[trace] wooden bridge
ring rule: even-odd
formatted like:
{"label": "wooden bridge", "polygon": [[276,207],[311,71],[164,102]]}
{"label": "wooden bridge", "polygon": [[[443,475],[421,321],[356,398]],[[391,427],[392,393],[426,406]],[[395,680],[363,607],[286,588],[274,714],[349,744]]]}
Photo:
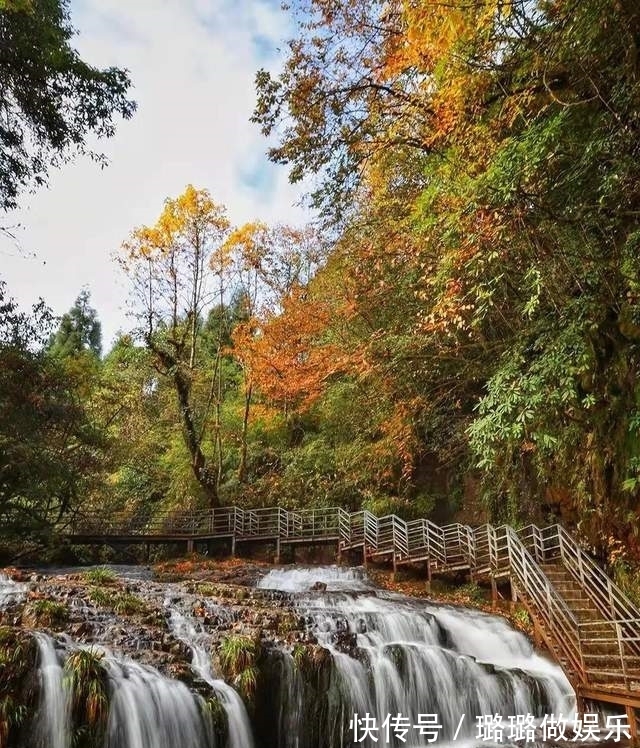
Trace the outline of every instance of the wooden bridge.
{"label": "wooden bridge", "polygon": [[335,544],[339,554],[356,549],[362,550],[364,562],[376,558],[390,560],[395,570],[403,564],[424,564],[429,584],[434,574],[466,570],[472,578],[490,580],[495,600],[498,579],[510,580],[513,600],[520,600],[530,613],[537,634],[566,672],[578,696],[579,706],[585,699],[616,704],[625,708],[635,736],[637,732],[635,709],[640,709],[640,611],[559,524],[543,528],[532,525],[516,530],[508,526],[485,525],[475,528],[456,523],[440,527],[427,519],[405,521],[394,515],[379,518],[367,511],[350,513],[340,508],[289,511],[279,508],[243,510],[233,506],[204,511],[169,514],[151,519],[90,517],[78,518],[66,535],[75,543],[144,542],[186,541],[191,550],[195,542],[228,539],[234,554],[238,543],[273,542],[278,560],[283,545]]}

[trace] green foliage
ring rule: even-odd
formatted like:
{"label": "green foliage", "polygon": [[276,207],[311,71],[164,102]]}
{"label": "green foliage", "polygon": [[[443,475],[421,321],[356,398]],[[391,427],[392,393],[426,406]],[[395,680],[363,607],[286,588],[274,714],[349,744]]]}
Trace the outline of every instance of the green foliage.
{"label": "green foliage", "polygon": [[89,594],[89,598],[92,602],[101,607],[112,608],[115,598],[116,593],[110,590],[107,590],[97,587],[90,590]]}
{"label": "green foliage", "polygon": [[615,582],[636,606],[640,608],[640,569],[637,565],[624,558],[616,560],[612,567],[612,575]]}
{"label": "green foliage", "polygon": [[9,745],[16,742],[21,729],[34,707],[34,690],[30,681],[35,667],[36,649],[34,639],[18,629],[7,627],[0,627],[0,745]]}
{"label": "green foliage", "polygon": [[103,589],[100,587],[93,587],[89,593],[89,599],[96,605],[110,610],[120,615],[128,616],[143,615],[149,613],[150,609],[146,602],[135,594],[125,591],[117,589]]}
{"label": "green foliage", "polygon": [[31,315],[20,312],[13,300],[7,297],[4,285],[0,284],[0,443],[0,519],[7,539],[25,537],[47,541],[55,529],[56,524],[77,508],[81,496],[91,489],[100,470],[104,444],[103,436],[93,422],[87,406],[78,397],[76,387],[80,388],[79,373],[70,372],[59,360],[47,356],[42,347],[49,333],[52,319],[50,312],[40,304]]}
{"label": "green foliage", "polygon": [[204,713],[206,719],[210,721],[214,730],[221,738],[221,742],[224,744],[228,729],[226,711],[217,696],[212,696],[202,701],[202,706]]}
{"label": "green foliage", "polygon": [[458,596],[466,598],[472,603],[475,604],[481,603],[486,601],[486,593],[476,582],[470,582],[460,586],[457,590]]}
{"label": "green foliage", "polygon": [[78,153],[88,153],[95,159],[104,163],[104,158],[86,147],[87,136],[108,137],[115,133],[114,117],[130,118],[136,107],[127,97],[130,82],[126,72],[116,68],[98,69],[85,63],[70,43],[74,33],[66,0],[11,0],[0,5],[0,46],[3,50],[3,83],[0,100],[6,116],[0,141],[0,157],[3,167],[0,173],[0,209],[14,208],[18,194],[24,187],[44,184],[48,165],[58,165]]}
{"label": "green foliage", "polygon": [[62,316],[57,332],[51,339],[49,347],[50,353],[55,356],[66,357],[78,355],[84,352],[89,352],[100,358],[102,348],[101,335],[101,325],[97,317],[97,312],[89,304],[91,295],[87,289],[83,289],[69,312]]}
{"label": "green foliage", "polygon": [[219,653],[221,665],[226,677],[230,679],[247,701],[251,701],[255,693],[259,672],[257,666],[257,662],[259,654],[259,642],[246,635],[233,634],[224,638],[220,644]]}
{"label": "green foliage", "polygon": [[532,624],[531,618],[526,608],[519,606],[511,613],[511,617],[515,620],[518,625],[525,629],[529,629]]}
{"label": "green foliage", "polygon": [[34,620],[35,625],[52,628],[59,628],[69,620],[69,611],[66,604],[44,599],[29,602],[25,608],[24,615]]}
{"label": "green foliage", "polygon": [[114,612],[125,615],[129,615],[144,614],[149,612],[149,608],[146,602],[137,596],[131,593],[125,592],[118,594],[112,604]]}
{"label": "green foliage", "polygon": [[90,569],[83,573],[83,576],[86,581],[92,584],[103,585],[110,585],[116,583],[117,579],[116,573],[108,567],[103,566]]}
{"label": "green foliage", "polygon": [[[389,470],[386,484],[376,486],[353,463],[348,477],[361,476],[368,490],[353,495],[368,506],[390,506],[387,501],[452,491],[452,476],[465,475],[472,504],[481,496],[493,517],[514,520],[554,515],[578,523],[594,545],[604,549],[611,526],[618,537],[636,536],[630,518],[637,510],[640,482],[640,443],[636,426],[640,307],[636,185],[640,177],[638,146],[640,88],[636,54],[639,19],[634,3],[593,0],[578,3],[513,3],[506,14],[496,14],[481,4],[403,4],[392,13],[382,4],[307,1],[282,72],[277,78],[262,70],[257,77],[258,98],[254,118],[266,134],[278,134],[269,156],[291,166],[292,180],[319,173],[317,200],[341,236],[316,280],[347,308],[326,333],[338,337],[358,376],[375,394],[362,423],[384,427],[375,412],[380,401],[392,405],[385,423],[398,425],[397,411],[405,407],[408,430],[396,442],[402,468]],[[318,430],[333,433],[342,410],[329,408]],[[429,485],[421,469],[428,464],[444,476],[439,486]],[[315,472],[343,476],[326,453]],[[324,403],[341,400],[340,384],[330,383]],[[345,425],[354,443],[364,434],[350,422],[347,404]]]}
{"label": "green foliage", "polygon": [[83,740],[94,740],[96,745],[104,731],[108,714],[108,699],[107,676],[102,664],[102,654],[91,650],[76,650],[67,657],[64,667],[65,679],[65,685],[71,692],[74,728],[82,735]]}

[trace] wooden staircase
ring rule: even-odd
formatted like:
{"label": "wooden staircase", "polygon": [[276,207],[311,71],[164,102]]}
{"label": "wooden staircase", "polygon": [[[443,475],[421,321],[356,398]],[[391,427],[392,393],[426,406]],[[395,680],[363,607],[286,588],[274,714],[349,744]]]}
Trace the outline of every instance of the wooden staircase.
{"label": "wooden staircase", "polygon": [[[619,687],[623,689],[640,690],[640,655],[630,649],[628,643],[624,643],[621,653],[615,624],[603,614],[598,606],[571,572],[559,562],[540,564],[541,568],[553,587],[575,617],[582,632],[580,642],[585,672],[592,687],[601,687],[607,689]],[[558,647],[554,644],[553,649],[557,656],[562,659]],[[613,667],[620,662],[620,669]]]}

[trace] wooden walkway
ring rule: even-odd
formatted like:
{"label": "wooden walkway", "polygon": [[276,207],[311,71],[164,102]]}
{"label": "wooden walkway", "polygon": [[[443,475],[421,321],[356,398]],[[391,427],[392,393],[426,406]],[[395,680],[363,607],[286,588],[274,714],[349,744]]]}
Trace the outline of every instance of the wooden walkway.
{"label": "wooden walkway", "polygon": [[534,622],[537,637],[543,640],[567,674],[580,698],[608,702],[625,707],[635,729],[635,709],[640,707],[640,611],[559,524],[543,528],[532,525],[516,530],[508,526],[485,525],[475,528],[459,524],[439,526],[424,518],[407,522],[394,515],[377,517],[366,511],[351,513],[339,508],[292,511],[276,508],[244,510],[231,506],[212,510],[169,514],[154,519],[92,516],[77,519],[66,535],[75,543],[186,541],[191,550],[194,542],[228,538],[233,554],[238,543],[274,542],[278,559],[283,545],[336,544],[338,554],[360,548],[365,562],[373,558],[388,559],[395,569],[404,564],[424,564],[428,582],[434,574],[465,570],[474,579],[489,579],[495,596],[499,578],[510,580],[513,598],[525,604]]}

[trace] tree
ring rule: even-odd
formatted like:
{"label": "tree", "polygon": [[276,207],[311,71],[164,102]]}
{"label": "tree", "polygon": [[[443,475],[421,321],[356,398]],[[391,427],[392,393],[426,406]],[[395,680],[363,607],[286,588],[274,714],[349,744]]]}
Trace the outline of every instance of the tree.
{"label": "tree", "polygon": [[30,315],[20,312],[13,300],[7,297],[4,285],[0,285],[0,524],[7,541],[29,538],[46,542],[57,528],[69,521],[91,489],[100,470],[103,441],[66,371],[59,359],[47,355],[44,347],[53,319],[50,311],[40,303]]}
{"label": "tree", "polygon": [[57,166],[77,154],[86,153],[104,164],[104,157],[88,148],[85,138],[91,133],[98,137],[109,137],[115,132],[114,117],[131,118],[136,106],[127,96],[130,84],[127,72],[116,68],[98,69],[84,62],[69,43],[75,32],[71,25],[68,0],[4,0],[0,5],[0,104],[3,114],[0,130],[0,208],[5,210],[15,207],[18,194],[24,187],[44,184],[49,166]]}
{"label": "tree", "polygon": [[219,375],[222,344],[218,345],[216,361],[208,376],[204,375],[200,333],[205,312],[218,296],[224,303],[224,273],[227,266],[227,259],[223,244],[229,225],[224,208],[214,203],[207,191],[188,186],[180,197],[167,200],[160,218],[154,226],[135,229],[124,246],[119,261],[132,280],[136,313],[141,324],[137,332],[153,356],[157,372],[171,382],[175,392],[186,447],[190,456],[192,471],[210,505],[217,506],[221,467],[219,437],[217,443],[218,456],[206,456],[204,447],[212,406],[218,408],[222,397]]}
{"label": "tree", "polygon": [[95,357],[100,358],[102,346],[101,337],[101,325],[98,319],[96,310],[90,306],[90,292],[85,288],[77,298],[69,312],[65,313],[62,317],[57,331],[50,341],[49,349],[52,355],[64,357],[73,356],[85,351],[92,353]]}
{"label": "tree", "polygon": [[279,312],[287,302],[291,294],[309,281],[319,266],[322,255],[318,236],[309,227],[302,229],[281,225],[271,227],[257,220],[233,230],[225,245],[229,257],[233,258],[233,274],[242,307],[242,314],[233,332],[234,354],[242,369],[244,397],[240,458],[238,472],[239,481],[245,482],[247,473],[247,442],[250,411],[254,389],[254,380],[258,371],[265,371],[265,366],[260,367],[259,362],[266,354],[257,354],[257,347],[264,343],[264,323]]}
{"label": "tree", "polygon": [[630,537],[640,494],[638,407],[639,274],[637,258],[638,172],[640,14],[636,3],[607,0],[496,3],[476,2],[373,3],[309,0],[283,73],[276,79],[260,72],[255,118],[267,133],[279,133],[272,157],[292,165],[292,179],[320,172],[318,201],[330,215],[343,214],[345,194],[351,197],[335,255],[342,262],[349,333],[362,341],[363,361],[400,403],[422,402],[412,418],[426,448],[437,450],[441,465],[458,474],[475,463],[490,510],[546,519],[560,495],[590,539],[604,548],[613,522],[619,535]]}

